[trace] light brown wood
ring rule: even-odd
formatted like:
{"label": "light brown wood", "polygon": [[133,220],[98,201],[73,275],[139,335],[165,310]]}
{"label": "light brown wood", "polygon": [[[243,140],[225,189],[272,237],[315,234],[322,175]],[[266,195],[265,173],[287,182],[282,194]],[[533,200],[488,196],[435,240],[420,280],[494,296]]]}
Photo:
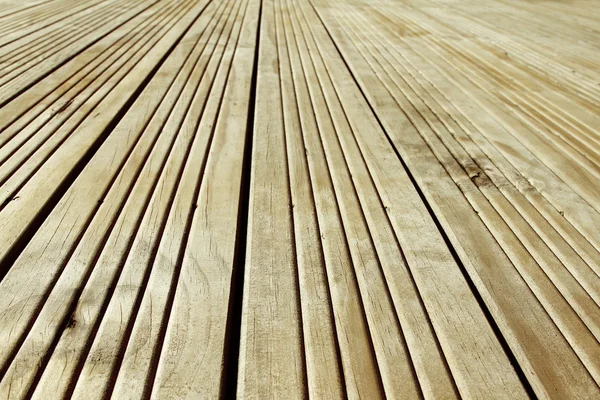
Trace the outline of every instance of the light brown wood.
{"label": "light brown wood", "polygon": [[286,156],[285,132],[279,71],[277,32],[274,2],[263,2],[258,45],[258,65],[256,89],[248,215],[248,228],[240,335],[239,364],[237,396],[243,398],[301,398],[306,396],[304,351],[303,347],[301,311],[298,284],[298,267],[296,259],[292,215],[292,207]]}
{"label": "light brown wood", "polygon": [[515,0],[129,0],[0,0],[0,397],[11,399],[93,398],[138,399],[252,398],[545,399],[595,399],[600,397],[600,14],[594,0],[521,1]]}

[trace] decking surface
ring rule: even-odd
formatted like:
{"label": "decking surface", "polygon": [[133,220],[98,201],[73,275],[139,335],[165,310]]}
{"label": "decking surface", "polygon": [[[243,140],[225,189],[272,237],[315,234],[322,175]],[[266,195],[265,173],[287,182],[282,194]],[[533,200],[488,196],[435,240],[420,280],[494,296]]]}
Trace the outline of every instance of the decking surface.
{"label": "decking surface", "polygon": [[288,398],[511,399],[600,399],[600,5],[594,0],[548,1],[490,0],[0,0],[0,399],[79,399]]}

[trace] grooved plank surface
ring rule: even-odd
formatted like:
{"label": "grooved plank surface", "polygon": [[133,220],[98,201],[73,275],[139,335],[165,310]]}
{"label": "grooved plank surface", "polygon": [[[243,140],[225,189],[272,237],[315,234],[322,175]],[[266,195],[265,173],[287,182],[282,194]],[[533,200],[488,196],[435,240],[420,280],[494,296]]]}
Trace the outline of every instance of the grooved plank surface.
{"label": "grooved plank surface", "polygon": [[0,0],[0,399],[354,398],[445,399],[600,399],[600,12],[594,1],[443,0]]}

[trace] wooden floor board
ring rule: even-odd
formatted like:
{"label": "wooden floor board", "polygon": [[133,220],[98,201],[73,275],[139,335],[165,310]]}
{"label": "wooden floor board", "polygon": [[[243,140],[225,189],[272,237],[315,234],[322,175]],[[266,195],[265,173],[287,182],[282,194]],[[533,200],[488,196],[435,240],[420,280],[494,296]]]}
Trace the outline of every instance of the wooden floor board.
{"label": "wooden floor board", "polygon": [[302,337],[302,324],[291,205],[291,199],[286,157],[285,132],[279,73],[279,47],[277,35],[275,1],[264,1],[262,7],[258,45],[258,56],[252,154],[248,216],[248,232],[241,321],[241,333],[237,393],[239,397],[261,398],[266,397],[284,397],[291,392],[298,396],[306,394],[305,360]]}
{"label": "wooden floor board", "polygon": [[[0,168],[0,179],[3,183],[3,189],[0,198],[2,202],[6,203],[13,192],[24,185],[31,176],[56,150],[60,145],[72,135],[73,131],[120,81],[130,71],[132,66],[145,56],[152,47],[160,38],[161,31],[150,32],[149,40],[142,40],[132,46],[124,56],[116,60],[111,59],[107,60],[107,64],[111,62],[99,76],[87,75],[71,88],[71,93],[75,91],[77,86],[88,85],[62,104],[60,111],[53,116],[52,120],[45,123],[41,128],[36,131],[37,125],[20,129],[19,135],[31,140],[22,141],[16,140],[2,147],[2,151],[11,153]],[[166,14],[167,19],[163,22],[167,26],[174,24],[173,18],[185,11],[185,9],[174,9],[174,15]]]}
{"label": "wooden floor board", "polygon": [[59,30],[66,19],[72,16],[78,16],[105,0],[99,1],[89,1],[81,2],[74,6],[68,2],[64,2],[59,5],[49,6],[47,10],[36,10],[35,14],[25,15],[19,18],[14,16],[5,19],[10,23],[5,24],[0,32],[4,35],[0,43],[3,53],[5,47],[17,40],[23,38],[28,37],[33,39],[33,34],[38,35],[41,31],[50,32],[55,32]]}
{"label": "wooden floor board", "polygon": [[290,110],[286,113],[285,125],[287,157],[298,268],[298,277],[305,347],[308,392],[311,397],[324,398],[340,398],[346,390],[339,362],[334,314],[339,312],[332,309],[331,296],[328,286],[319,224],[311,182],[311,171],[307,161],[306,142],[303,131],[314,133],[316,125],[307,85],[297,48],[297,40],[292,28],[289,13],[283,12],[287,5],[283,3],[279,10],[279,36],[283,42],[279,51],[286,67],[281,72],[280,80],[286,94],[282,100],[282,105]]}
{"label": "wooden floor board", "polygon": [[[70,377],[64,371],[76,371],[77,366],[83,364],[86,354],[86,346],[91,346],[89,358],[94,356],[100,347],[104,355],[104,365],[109,369],[115,361],[109,354],[119,351],[120,342],[115,346],[106,345],[100,346],[96,344],[110,332],[113,336],[113,340],[119,338],[118,332],[128,327],[122,326],[111,332],[106,324],[96,328],[93,322],[104,311],[104,321],[122,320],[136,311],[131,307],[137,293],[131,288],[142,286],[143,269],[131,265],[146,265],[140,261],[134,264],[135,257],[150,257],[152,253],[148,244],[160,229],[161,223],[157,216],[165,213],[164,208],[167,204],[181,167],[182,158],[172,154],[181,154],[190,144],[191,134],[179,133],[180,121],[191,100],[190,93],[198,83],[198,76],[191,75],[189,79],[189,83],[181,94],[166,123],[162,128],[164,132],[153,146],[155,150],[147,159],[148,180],[156,182],[156,174],[162,172],[164,176],[154,185],[139,185],[133,188],[119,218],[116,222],[99,258],[94,265],[94,269],[78,301],[80,305],[89,304],[85,308],[81,305],[71,312],[81,329],[64,332],[46,369],[49,373],[42,377],[36,395],[43,399],[57,389],[57,383]],[[105,288],[109,294],[116,284],[115,292],[101,303],[92,301],[98,296],[98,288]],[[79,385],[91,389],[85,378],[86,368],[85,363]],[[96,337],[93,344],[89,343],[89,338],[94,329],[98,329],[100,337]],[[147,190],[156,190],[152,200],[148,198]],[[103,376],[99,367],[96,372],[96,382]],[[147,240],[137,239],[131,243],[132,236],[140,236]],[[140,221],[139,211],[146,213],[144,219]],[[51,371],[62,371],[59,376],[50,374]],[[190,66],[196,60],[192,52]],[[165,166],[166,152],[171,154]],[[165,107],[169,109],[173,106],[166,101]],[[125,292],[121,282],[127,282]],[[202,74],[203,69],[198,68],[198,74]],[[113,268],[123,265],[122,270]],[[104,303],[107,311],[101,310]],[[78,359],[74,354],[82,354]],[[146,207],[139,206],[147,203]],[[68,381],[63,385],[67,387]],[[185,74],[180,75],[185,79]]]}
{"label": "wooden floor board", "polygon": [[[597,337],[597,324],[595,315],[585,315],[587,310],[595,309],[596,305],[567,269],[563,267],[540,239],[535,234],[516,211],[506,201],[496,188],[483,184],[488,178],[484,171],[474,166],[474,161],[465,154],[464,150],[460,149],[455,142],[449,140],[452,136],[440,116],[427,109],[419,97],[412,97],[408,88],[403,88],[404,96],[418,109],[428,125],[432,127],[431,133],[436,133],[435,137],[425,138],[431,148],[435,149],[438,143],[436,137],[443,142],[453,158],[461,164],[464,172],[451,167],[446,169],[456,171],[451,174],[467,198],[485,219],[483,212],[485,205],[480,205],[483,200],[483,196],[473,197],[474,190],[469,188],[470,182],[465,178],[465,174],[477,184],[482,193],[495,208],[499,215],[514,232],[532,255],[538,262],[542,268],[561,292],[587,324],[588,329]],[[587,286],[593,291],[598,285],[598,276],[594,274],[589,276],[594,282]],[[491,232],[498,238],[498,234],[495,227],[502,225],[498,222],[487,224]],[[577,267],[579,259],[566,261],[568,266]],[[395,80],[396,87],[400,88],[402,84]],[[421,128],[420,132],[428,132],[428,128]],[[521,249],[522,257],[527,257],[522,247]],[[498,216],[492,216],[492,220],[498,220]],[[509,252],[516,246],[512,245],[507,251]],[[579,268],[587,268],[580,264]],[[516,264],[526,264],[522,261]],[[441,161],[444,165],[449,162]],[[502,231],[508,231],[504,227]]]}
{"label": "wooden floor board", "polygon": [[[406,268],[397,268],[394,264],[403,259],[379,198],[375,190],[359,150],[353,142],[352,132],[343,112],[342,107],[333,94],[331,86],[327,84],[330,101],[335,101],[329,110],[329,116],[321,119],[319,130],[325,134],[329,132],[339,132],[327,141],[335,140],[327,146],[335,146],[336,135],[344,152],[344,159],[336,162],[330,160],[329,167],[330,173],[335,173],[335,166],[347,163],[354,185],[351,191],[355,191],[360,199],[365,219],[373,236],[373,244],[377,250],[377,258],[374,269],[382,268],[387,279],[386,288],[380,289],[384,292],[388,290],[398,309],[400,324],[406,321],[407,339],[411,341],[408,350],[415,365],[416,373],[426,375],[421,377],[426,383],[426,389],[450,397],[453,390],[442,360],[435,360],[435,353],[439,354],[434,337],[426,337],[426,331],[431,331],[414,289],[411,285],[411,278],[406,273]],[[320,100],[322,87],[314,70],[311,57],[304,50],[303,57],[309,66],[307,70],[311,78],[311,92],[315,92],[314,111],[317,115],[323,113],[327,107],[326,102]],[[424,361],[414,337],[415,329],[421,333],[420,342],[428,348],[424,352],[428,354],[432,361]],[[387,393],[391,396],[398,391],[389,387],[390,383],[387,369],[383,369],[384,386],[388,386]],[[410,374],[411,361],[405,359],[403,368],[408,368],[407,374]],[[360,271],[362,262],[358,259],[355,263]],[[420,316],[421,320],[415,320],[413,316]],[[357,223],[364,218],[359,216]],[[305,40],[301,35],[300,43]],[[403,285],[400,290],[397,285]],[[365,280],[364,276],[360,279]]]}
{"label": "wooden floor board", "polygon": [[98,398],[211,398],[594,399],[600,396],[600,19],[594,0],[519,1],[345,0],[0,0],[0,397],[9,399]]}
{"label": "wooden floor board", "polygon": [[[402,143],[406,143],[406,145],[401,144],[397,147],[402,147],[413,153],[413,160],[417,160],[415,161],[418,162],[419,158],[423,158],[430,150],[428,150],[421,145],[417,145],[414,140],[411,141],[407,136],[405,132],[403,135],[398,134],[396,137]],[[459,204],[459,198],[463,198],[461,193],[459,196],[461,197],[456,197],[452,203],[448,203],[447,197],[449,194],[451,186],[445,186],[444,192],[440,192],[440,175],[437,175],[434,181],[429,181],[432,182],[428,185],[435,194],[435,192],[442,193],[446,194],[439,199],[444,199],[445,196],[444,204],[451,205],[456,209]],[[382,111],[385,117],[383,120],[384,126],[389,129],[390,132],[399,131],[394,127],[402,126],[398,119],[398,113],[390,113],[386,111]],[[373,82],[372,76],[365,74],[357,76],[359,83],[361,78],[370,79],[369,84],[364,86],[364,89],[368,97],[370,92],[374,92],[374,86],[375,82]],[[432,174],[426,171],[431,170],[431,168],[440,161],[430,162],[426,162],[422,161],[422,167],[417,169],[428,175]],[[515,277],[511,278],[504,278],[505,282],[511,285],[516,284],[519,278],[516,278],[520,275],[515,275],[517,271],[512,270],[511,272],[509,268],[506,272]],[[487,273],[485,266],[497,264],[500,260],[494,262],[490,260],[486,262],[478,261],[473,265],[478,265],[485,268],[480,270],[480,273]],[[464,241],[469,239],[470,234],[463,230],[462,234],[458,235],[457,240],[460,241]],[[468,257],[479,257],[484,256],[484,254],[477,252],[471,251],[467,251]],[[547,325],[549,321],[551,325],[552,323],[548,318],[544,310],[542,308],[539,312],[540,317],[546,320]],[[388,101],[382,101],[379,108],[383,110],[385,106],[389,108],[392,102]],[[478,215],[471,211],[466,211],[472,207],[468,206],[467,207],[464,212],[467,213],[464,215]],[[396,124],[386,126],[386,119],[390,120],[399,121],[394,123]],[[565,351],[572,352],[569,346],[563,341],[563,347]],[[454,223],[450,226],[454,227],[451,229],[457,229],[462,228],[461,224]],[[504,312],[505,316],[509,318],[513,315],[515,315],[510,312]],[[508,299],[501,295],[498,299],[504,302]],[[572,358],[575,363],[574,366],[577,366],[579,362],[576,358]],[[352,58],[349,63],[360,61],[356,58]],[[531,297],[530,304],[532,301],[537,302],[537,299],[533,298],[529,293],[530,299]],[[430,129],[424,125],[418,130],[420,131],[423,129]],[[490,245],[484,246],[490,250],[491,250],[491,241]],[[556,384],[551,380],[547,382],[552,385]],[[452,216],[447,212],[442,214],[446,216]],[[480,242],[483,237],[481,235],[477,238]],[[492,257],[498,257],[503,253],[496,253],[497,255]],[[377,93],[378,98],[382,98],[381,94]],[[488,254],[490,255],[485,255],[486,257],[490,257],[493,253]],[[561,296],[556,299],[562,301]],[[522,331],[517,334],[522,334],[526,332]],[[510,262],[506,265],[512,267]],[[523,290],[520,290],[521,293],[526,294]],[[474,242],[472,246],[476,246]],[[469,229],[474,229],[474,226]],[[539,362],[543,361],[540,358]],[[475,239],[473,236],[471,240]],[[393,108],[389,111],[392,112]],[[404,105],[402,109],[405,109]],[[479,209],[478,212],[482,212]],[[479,221],[478,224],[482,224]],[[497,284],[500,284],[498,280]],[[581,333],[585,333],[585,330]],[[524,282],[522,281],[521,286]],[[442,222],[443,227],[444,222]],[[550,337],[547,338],[550,340]],[[415,135],[415,139],[417,138]]]}
{"label": "wooden floor board", "polygon": [[[18,120],[5,126],[0,144],[0,155],[3,170],[6,162],[13,162],[22,158],[14,156],[32,141],[40,142],[41,130],[64,122],[69,117],[80,107],[82,102],[88,99],[109,77],[111,72],[115,73],[125,62],[128,55],[133,56],[143,48],[143,44],[154,37],[158,28],[152,28],[152,23],[164,23],[173,17],[171,7],[163,7],[157,13],[121,38],[106,52],[100,55],[89,63],[73,77],[52,92],[52,98],[46,98],[24,113]],[[52,123],[48,122],[52,118]]]}

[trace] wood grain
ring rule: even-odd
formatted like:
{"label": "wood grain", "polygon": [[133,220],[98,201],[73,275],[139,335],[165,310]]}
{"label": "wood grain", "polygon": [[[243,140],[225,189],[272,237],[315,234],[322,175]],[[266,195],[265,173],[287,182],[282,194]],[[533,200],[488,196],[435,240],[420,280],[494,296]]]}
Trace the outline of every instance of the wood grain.
{"label": "wood grain", "polygon": [[10,399],[95,398],[418,399],[595,399],[600,397],[600,16],[594,1],[445,0],[0,0],[0,397]]}

